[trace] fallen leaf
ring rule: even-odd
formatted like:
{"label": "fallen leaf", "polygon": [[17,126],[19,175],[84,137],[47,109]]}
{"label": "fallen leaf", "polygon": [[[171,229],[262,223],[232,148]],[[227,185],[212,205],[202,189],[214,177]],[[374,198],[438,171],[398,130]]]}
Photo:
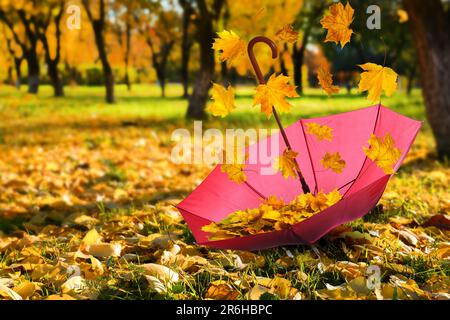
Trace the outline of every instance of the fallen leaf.
{"label": "fallen leaf", "polygon": [[333,172],[338,173],[342,173],[344,168],[346,167],[346,161],[342,159],[340,154],[339,152],[331,153],[326,152],[324,156],[320,161],[320,162],[325,169],[331,169]]}
{"label": "fallen leaf", "polygon": [[149,263],[145,264],[139,266],[144,269],[145,274],[151,276],[155,277],[161,281],[166,284],[172,284],[179,281],[179,274],[176,272],[165,266],[153,263]]}
{"label": "fallen leaf", "polygon": [[91,255],[95,257],[116,257],[120,256],[122,248],[120,244],[106,243],[95,243],[88,246],[87,245],[86,251]]}
{"label": "fallen leaf", "polygon": [[389,133],[385,134],[384,138],[372,134],[368,141],[370,148],[363,147],[364,152],[368,158],[375,162],[375,164],[387,174],[391,174],[394,172],[393,168],[399,159],[401,155],[401,150],[395,147],[395,143],[393,139]]}
{"label": "fallen leaf", "polygon": [[239,292],[233,288],[230,284],[223,280],[218,280],[210,283],[205,296],[206,299],[225,300],[236,300],[239,295]]}
{"label": "fallen leaf", "polygon": [[27,281],[26,281],[14,287],[13,290],[19,294],[23,299],[26,299],[32,296],[38,288],[34,283]]}
{"label": "fallen leaf", "polygon": [[319,142],[320,141],[324,140],[324,139],[331,142],[333,138],[333,129],[330,127],[326,125],[320,125],[316,123],[312,122],[308,122],[307,124],[306,122],[306,133],[309,134],[316,136]]}

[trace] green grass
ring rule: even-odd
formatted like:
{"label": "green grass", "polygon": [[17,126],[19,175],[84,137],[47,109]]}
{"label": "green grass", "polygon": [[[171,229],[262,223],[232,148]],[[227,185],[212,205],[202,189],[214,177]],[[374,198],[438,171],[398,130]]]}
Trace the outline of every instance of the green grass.
{"label": "green grass", "polygon": [[[183,118],[187,107],[187,100],[181,98],[182,90],[181,86],[177,84],[168,84],[167,89],[167,98],[160,98],[159,87],[147,85],[134,85],[132,91],[128,92],[125,86],[116,85],[116,96],[117,102],[113,105],[109,105],[104,102],[104,89],[100,87],[91,87],[81,86],[65,88],[66,98],[52,98],[52,89],[48,86],[41,86],[39,94],[35,97],[26,93],[26,88],[22,87],[20,93],[13,88],[4,86],[0,88],[0,111],[7,111],[9,107],[16,108],[16,116],[34,119],[57,115],[66,118],[118,117],[123,118],[153,118],[157,120],[171,120]],[[284,123],[290,123],[301,117],[307,118],[320,116],[352,110],[372,105],[372,103],[354,89],[349,96],[343,89],[340,94],[328,98],[321,89],[306,89],[303,96],[290,100],[294,106],[291,113],[283,116]],[[273,121],[266,119],[264,115],[260,114],[258,107],[252,107],[253,86],[237,86],[236,96],[237,110],[223,121],[250,125],[254,123],[273,127]],[[382,97],[382,103],[387,106],[408,116],[419,119],[424,119],[423,101],[419,90],[414,90],[411,96],[407,97],[401,90],[391,97]]]}

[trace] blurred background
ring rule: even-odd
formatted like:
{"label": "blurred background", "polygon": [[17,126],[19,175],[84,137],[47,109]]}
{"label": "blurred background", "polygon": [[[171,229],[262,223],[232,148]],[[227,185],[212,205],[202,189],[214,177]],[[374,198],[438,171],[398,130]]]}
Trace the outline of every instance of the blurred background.
{"label": "blurred background", "polygon": [[[297,107],[293,117],[341,111],[346,108],[361,107],[368,105],[357,90],[360,71],[358,64],[372,62],[392,67],[399,75],[399,94],[391,103],[393,108],[407,109],[406,113],[420,118],[426,115],[437,143],[437,154],[442,158],[450,154],[449,70],[448,1],[433,0],[425,2],[416,0],[392,1],[349,1],[355,11],[355,17],[351,27],[354,31],[351,42],[343,48],[323,41],[326,33],[319,22],[334,1],[316,0],[258,0],[254,1],[208,0],[179,0],[168,1],[123,0],[61,1],[3,0],[0,4],[0,70],[2,112],[10,105],[5,99],[21,98],[17,103],[33,114],[39,104],[39,114],[52,113],[55,105],[61,106],[58,112],[72,111],[76,114],[86,108],[91,112],[113,114],[128,112],[130,116],[161,116],[165,118],[206,118],[205,107],[209,99],[208,92],[213,81],[226,85],[231,84],[238,87],[238,100],[244,106],[242,118],[258,116],[248,108],[255,79],[247,61],[234,66],[221,63],[211,47],[218,31],[232,30],[247,41],[260,34],[276,40],[276,32],[288,24],[299,33],[295,43],[277,41],[280,59],[272,60],[266,46],[257,46],[257,57],[266,75],[276,72],[290,76],[302,97],[293,101]],[[318,86],[316,70],[318,62],[324,55],[331,63],[335,81],[342,89],[336,99],[327,99]],[[35,102],[23,105],[24,98]],[[110,108],[104,108],[104,104],[116,104]],[[63,105],[68,105],[67,110],[61,110]]]}

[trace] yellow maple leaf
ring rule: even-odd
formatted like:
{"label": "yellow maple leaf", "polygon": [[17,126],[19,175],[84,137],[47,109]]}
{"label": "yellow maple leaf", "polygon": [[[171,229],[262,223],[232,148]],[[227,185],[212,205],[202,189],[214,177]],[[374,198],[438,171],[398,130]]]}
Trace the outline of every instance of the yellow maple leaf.
{"label": "yellow maple leaf", "polygon": [[334,86],[333,83],[332,75],[330,71],[330,66],[329,62],[325,59],[322,59],[321,63],[319,66],[317,76],[320,85],[325,92],[329,95],[340,92],[339,91],[339,87],[338,86]]}
{"label": "yellow maple leaf", "polygon": [[343,169],[345,168],[346,164],[345,160],[342,159],[340,154],[339,152],[331,153],[326,152],[326,153],[320,162],[325,169],[330,169],[336,173],[342,173]]}
{"label": "yellow maple leaf", "polygon": [[246,44],[237,34],[232,31],[223,30],[223,31],[217,33],[219,37],[214,39],[214,42],[212,47],[214,50],[221,51],[221,54],[219,58],[222,61],[226,61],[230,64],[234,64],[238,60],[245,54]]}
{"label": "yellow maple leaf", "polygon": [[289,149],[285,149],[282,155],[276,158],[273,166],[275,170],[279,171],[282,173],[283,177],[287,179],[290,177],[297,177],[297,171],[300,171],[295,159],[298,154],[299,153]]}
{"label": "yellow maple leaf", "polygon": [[348,2],[345,7],[341,2],[331,5],[329,9],[329,14],[324,16],[320,21],[323,27],[328,30],[325,42],[331,41],[336,43],[336,44],[340,43],[341,47],[344,47],[346,43],[350,41],[351,36],[353,32],[349,27],[353,20],[354,11]]}
{"label": "yellow maple leaf", "polygon": [[246,181],[247,177],[243,170],[245,166],[244,164],[222,164],[221,167],[221,172],[223,172],[227,174],[230,180],[231,180],[237,183],[241,183]]}
{"label": "yellow maple leaf", "polygon": [[286,24],[279,30],[275,33],[275,39],[278,41],[285,41],[289,43],[293,43],[297,41],[298,37],[298,32],[294,31],[291,25],[290,24]]}
{"label": "yellow maple leaf", "polygon": [[385,134],[384,138],[372,134],[368,142],[370,146],[369,148],[363,146],[363,149],[367,157],[376,163],[377,166],[381,169],[387,174],[393,174],[393,167],[397,162],[401,155],[401,150],[395,147],[395,143],[393,139],[389,133]]}
{"label": "yellow maple leaf", "polygon": [[397,13],[399,19],[399,23],[403,23],[408,21],[409,19],[408,13],[404,10],[403,9],[399,9],[398,8]]}
{"label": "yellow maple leaf", "polygon": [[333,190],[327,194],[326,195],[327,200],[326,202],[327,206],[331,206],[335,204],[341,200],[342,199],[342,195],[340,193],[337,189],[335,189]]}
{"label": "yellow maple leaf", "polygon": [[254,98],[254,102],[253,106],[257,105],[261,105],[261,112],[265,113],[269,119],[272,114],[272,107],[275,107],[277,111],[282,112],[289,112],[292,105],[286,100],[286,97],[299,97],[295,90],[296,86],[289,85],[289,77],[282,75],[277,76],[273,73],[268,80],[267,84],[262,84],[257,86],[256,91]]}
{"label": "yellow maple leaf", "polygon": [[305,133],[315,135],[318,140],[318,141],[322,141],[323,139],[327,140],[331,142],[333,138],[333,129],[330,127],[326,125],[320,125],[316,123],[312,122],[306,124],[307,129]]}
{"label": "yellow maple leaf", "polygon": [[235,103],[235,91],[230,85],[226,90],[223,86],[213,83],[212,92],[212,99],[214,102],[210,104],[207,108],[208,111],[215,116],[219,116],[223,117],[227,116],[230,112],[236,108]]}
{"label": "yellow maple leaf", "polygon": [[365,71],[361,74],[361,79],[359,83],[359,90],[362,92],[368,90],[368,99],[372,101],[378,101],[380,98],[383,89],[387,96],[391,96],[397,88],[397,78],[398,76],[396,72],[390,68],[379,65],[372,63],[366,63],[362,65],[358,65]]}
{"label": "yellow maple leaf", "polygon": [[325,210],[328,206],[327,203],[328,200],[327,197],[323,192],[319,192],[316,196],[312,196],[311,194],[311,200],[309,204],[311,208],[314,212],[321,211]]}

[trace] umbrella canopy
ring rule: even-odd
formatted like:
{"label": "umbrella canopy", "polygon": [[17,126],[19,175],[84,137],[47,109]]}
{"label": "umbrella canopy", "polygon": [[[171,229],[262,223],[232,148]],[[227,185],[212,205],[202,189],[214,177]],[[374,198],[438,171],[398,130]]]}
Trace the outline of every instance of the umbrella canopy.
{"label": "umbrella canopy", "polygon": [[[238,184],[230,180],[226,173],[221,172],[221,165],[217,165],[205,180],[186,198],[177,206],[191,230],[198,244],[226,249],[256,250],[284,245],[305,244],[313,243],[336,226],[361,217],[374,208],[381,197],[390,177],[397,171],[408,152],[421,126],[421,122],[408,118],[381,105],[377,105],[340,114],[316,118],[299,120],[285,129],[286,134],[294,151],[298,152],[296,159],[303,175],[313,194],[319,191],[329,192],[337,188],[344,197],[334,205],[287,229],[215,241],[208,241],[208,233],[201,230],[203,226],[223,219],[233,212],[250,208],[257,208],[267,196],[275,195],[281,198],[287,203],[303,192],[298,179],[285,179],[279,172],[272,175],[262,175],[260,169],[268,165],[246,163],[247,182]],[[392,174],[387,174],[373,161],[367,157],[362,147],[369,147],[368,141],[373,134],[378,137],[385,137],[388,133],[395,143],[395,147],[401,151],[401,155],[394,165]],[[270,150],[270,145],[278,142],[279,150],[274,154],[270,155],[273,159],[281,155],[287,147],[281,133],[277,133],[246,148],[248,154],[258,153],[259,148],[264,144],[264,150]],[[347,163],[341,174],[330,170],[324,170],[320,160],[328,153],[338,152]],[[308,123],[314,123],[332,128],[333,141],[321,140],[307,131]]]}

